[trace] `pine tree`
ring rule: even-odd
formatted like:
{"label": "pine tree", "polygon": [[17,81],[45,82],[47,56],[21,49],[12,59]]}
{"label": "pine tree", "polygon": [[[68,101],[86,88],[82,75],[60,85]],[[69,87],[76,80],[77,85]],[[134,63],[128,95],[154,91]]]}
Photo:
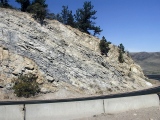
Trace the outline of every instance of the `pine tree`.
{"label": "pine tree", "polygon": [[55,17],[52,19],[54,19],[62,23],[63,23],[63,19],[61,15],[59,13],[53,16]]}
{"label": "pine tree", "polygon": [[12,8],[11,7],[8,2],[8,0],[0,0],[0,7],[8,8]]}
{"label": "pine tree", "polygon": [[102,30],[101,31],[100,27],[96,27],[95,24],[95,22],[91,21],[97,19],[94,15],[95,15],[97,11],[93,10],[94,6],[90,4],[92,3],[90,2],[84,2],[83,8],[77,10],[75,16],[76,23],[76,27],[81,31],[86,33],[91,34],[89,31],[93,30],[94,31],[94,35],[99,34]]}
{"label": "pine tree", "polygon": [[62,18],[62,22],[63,24],[67,24],[68,17],[69,9],[68,11],[68,6],[62,6],[63,10],[62,8],[61,14]]}
{"label": "pine tree", "polygon": [[92,29],[94,30],[94,35],[93,33],[94,37],[96,34],[100,34],[100,33],[102,30],[101,31],[100,26],[96,26],[96,28],[94,25]]}
{"label": "pine tree", "polygon": [[120,63],[123,63],[124,61],[123,54],[121,50],[119,53],[119,55],[118,59]]}
{"label": "pine tree", "polygon": [[118,46],[119,50],[119,55],[118,59],[120,63],[123,63],[124,61],[123,55],[125,52],[125,50],[123,49],[125,49],[122,43]]}
{"label": "pine tree", "polygon": [[67,24],[68,25],[72,26],[70,27],[75,27],[74,16],[73,18],[72,11],[69,11],[68,15]]}
{"label": "pine tree", "polygon": [[[3,0],[1,0],[1,5],[4,5],[5,1]],[[7,0],[7,2],[8,2],[8,1]]]}
{"label": "pine tree", "polygon": [[21,11],[26,12],[28,6],[30,6],[30,0],[16,0],[16,3],[17,1],[20,5],[21,3]]}
{"label": "pine tree", "polygon": [[35,3],[31,5],[27,8],[27,11],[34,14],[35,15],[33,15],[35,19],[39,21],[41,24],[42,26],[43,24],[43,22],[47,14],[47,9],[40,4],[39,3]]}
{"label": "pine tree", "polygon": [[36,3],[39,3],[42,7],[47,8],[48,6],[45,2],[47,1],[45,0],[33,0],[32,5]]}
{"label": "pine tree", "polygon": [[62,6],[63,9],[62,9],[61,13],[62,23],[68,25],[73,26],[71,27],[75,27],[74,18],[72,14],[72,11],[68,10],[68,6]]}
{"label": "pine tree", "polygon": [[122,52],[123,53],[125,53],[125,49],[122,43],[118,46],[119,48]]}
{"label": "pine tree", "polygon": [[110,49],[109,46],[110,43],[111,45],[111,42],[107,42],[106,38],[103,36],[99,44],[99,47],[102,55],[106,55],[106,57]]}
{"label": "pine tree", "polygon": [[34,0],[30,6],[28,6],[27,11],[27,12],[35,14],[32,16],[42,24],[40,25],[43,25],[45,17],[46,17],[48,13],[47,8],[48,5],[45,3],[45,0]]}
{"label": "pine tree", "polygon": [[53,20],[55,18],[55,14],[53,13],[47,13],[46,16],[47,19]]}

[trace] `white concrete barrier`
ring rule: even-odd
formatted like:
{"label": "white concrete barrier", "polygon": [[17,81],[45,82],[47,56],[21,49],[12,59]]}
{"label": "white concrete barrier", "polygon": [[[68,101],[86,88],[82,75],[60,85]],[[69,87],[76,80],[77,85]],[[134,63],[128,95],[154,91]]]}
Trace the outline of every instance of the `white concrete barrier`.
{"label": "white concrete barrier", "polygon": [[134,96],[128,97],[116,98],[108,99],[104,99],[104,103],[105,113],[110,114],[115,113],[122,112],[130,110],[145,108],[157,106],[158,107],[160,103],[159,102],[159,98],[157,94],[152,94],[150,95]]}
{"label": "white concrete barrier", "polygon": [[128,97],[114,98],[101,100],[103,99],[95,100],[78,101],[53,103],[30,104],[26,104],[25,107],[25,113],[23,110],[23,105],[0,105],[0,120],[65,120],[76,119],[85,117],[89,117],[95,115],[102,114],[100,113],[105,113],[109,114],[127,111],[130,110],[145,108],[152,107],[159,107],[160,104],[158,95],[154,94],[150,95],[134,96]]}
{"label": "white concrete barrier", "polygon": [[26,105],[26,120],[65,120],[76,119],[84,117],[87,117],[99,114],[104,113],[103,106],[103,100],[90,100],[88,101],[82,101],[66,102],[54,103],[36,104]]}
{"label": "white concrete barrier", "polygon": [[24,116],[23,105],[0,105],[0,120],[24,120]]}

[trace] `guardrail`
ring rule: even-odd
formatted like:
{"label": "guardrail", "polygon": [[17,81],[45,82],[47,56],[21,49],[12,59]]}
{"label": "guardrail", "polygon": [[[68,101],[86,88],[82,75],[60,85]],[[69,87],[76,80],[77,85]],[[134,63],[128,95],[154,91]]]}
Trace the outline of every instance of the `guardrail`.
{"label": "guardrail", "polygon": [[143,90],[131,92],[125,93],[114,94],[106,95],[98,96],[86,97],[76,98],[62,99],[46,100],[37,100],[21,101],[0,101],[0,105],[12,105],[17,104],[15,105],[20,104],[35,104],[50,103],[56,103],[65,102],[80,101],[90,100],[103,99],[115,98],[124,97],[135,96],[142,95],[155,94],[159,94],[160,92],[160,86],[156,87]]}
{"label": "guardrail", "polygon": [[160,86],[158,87],[134,92],[118,94],[89,97],[79,98],[66,99],[50,100],[43,100],[23,101],[1,101],[0,104],[0,120],[52,120],[50,119],[59,120],[64,120],[73,119],[90,116],[103,113],[111,113],[122,112],[127,110],[131,110],[135,109],[144,108],[155,106],[159,106],[159,98],[157,94],[154,93],[160,93]]}

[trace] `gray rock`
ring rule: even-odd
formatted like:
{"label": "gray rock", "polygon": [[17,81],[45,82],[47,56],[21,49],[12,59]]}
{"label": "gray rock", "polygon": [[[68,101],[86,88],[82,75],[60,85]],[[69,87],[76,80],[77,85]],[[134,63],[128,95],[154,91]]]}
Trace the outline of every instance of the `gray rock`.
{"label": "gray rock", "polygon": [[53,82],[54,80],[54,78],[50,76],[48,76],[45,78],[49,81],[47,82]]}
{"label": "gray rock", "polygon": [[45,94],[51,92],[47,90],[49,89],[42,87],[44,88],[41,88],[40,92]]}
{"label": "gray rock", "polygon": [[[102,89],[110,87],[110,81],[116,81],[116,84],[112,87],[118,86],[125,89],[132,89],[133,84],[141,87],[147,87],[143,73],[141,69],[138,65],[134,64],[134,61],[125,54],[124,55],[125,63],[122,64],[118,62],[118,47],[110,44],[110,50],[107,57],[100,54],[99,45],[99,39],[97,38],[81,32],[76,29],[64,25],[54,20],[46,20],[47,24],[42,26],[38,23],[34,21],[30,14],[24,13],[18,11],[0,8],[0,52],[1,66],[0,70],[2,70],[1,74],[1,78],[8,79],[13,77],[12,72],[14,75],[23,74],[29,71],[37,75],[39,80],[41,84],[46,83],[50,89],[43,87],[41,90],[42,93],[52,92],[52,85],[47,84],[54,81],[62,83],[70,84],[72,86],[77,87],[77,89],[82,88],[91,92],[96,90],[89,90],[91,83],[99,88],[104,87]],[[134,83],[129,80],[132,76],[133,72],[137,74],[133,76],[137,79]],[[4,84],[10,82],[8,81],[4,81]],[[124,85],[124,79],[127,85]],[[43,76],[44,80],[41,79]]]}

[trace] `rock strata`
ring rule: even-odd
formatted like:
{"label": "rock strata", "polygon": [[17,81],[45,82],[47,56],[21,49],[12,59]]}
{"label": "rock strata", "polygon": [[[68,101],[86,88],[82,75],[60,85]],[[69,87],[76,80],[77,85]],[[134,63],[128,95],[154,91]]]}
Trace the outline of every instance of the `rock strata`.
{"label": "rock strata", "polygon": [[[144,88],[149,87],[146,81],[142,71],[140,67],[129,57],[128,57],[126,53],[124,55],[125,63],[118,63],[118,48],[114,45],[110,45],[110,50],[107,57],[100,54],[99,45],[99,39],[81,32],[76,29],[64,25],[54,20],[45,20],[46,24],[42,26],[33,19],[30,14],[20,12],[20,11],[5,9],[0,8],[0,63],[0,85],[2,88],[11,89],[12,85],[11,79],[16,78],[18,74],[25,74],[30,72],[37,75],[38,77],[37,81],[41,87],[41,92],[43,93],[54,92],[61,88],[72,89],[72,88],[76,89],[87,94],[108,94],[112,92],[121,92],[135,90]],[[66,83],[68,87],[66,87]]]}

